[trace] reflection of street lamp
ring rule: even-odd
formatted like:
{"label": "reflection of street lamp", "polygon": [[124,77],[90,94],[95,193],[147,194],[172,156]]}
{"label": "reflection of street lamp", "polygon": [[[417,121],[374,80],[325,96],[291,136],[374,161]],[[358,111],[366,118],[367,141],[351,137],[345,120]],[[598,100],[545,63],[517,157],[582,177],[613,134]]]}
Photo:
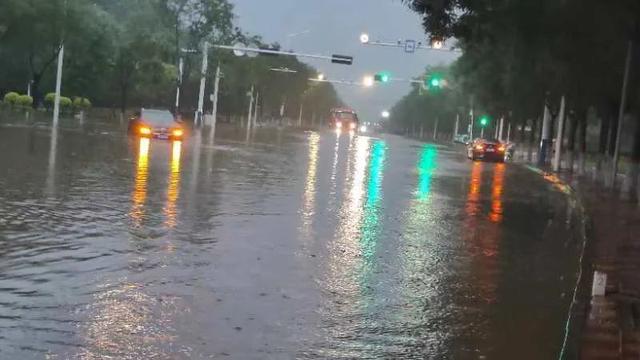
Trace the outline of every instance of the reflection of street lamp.
{"label": "reflection of street lamp", "polygon": [[386,119],[390,117],[390,112],[386,110],[383,110],[381,114],[382,118],[385,118]]}
{"label": "reflection of street lamp", "polygon": [[368,34],[364,33],[360,35],[360,42],[364,44],[368,43],[370,39]]}
{"label": "reflection of street lamp", "polygon": [[367,87],[371,87],[373,86],[375,81],[373,76],[368,75],[363,78],[363,86]]}

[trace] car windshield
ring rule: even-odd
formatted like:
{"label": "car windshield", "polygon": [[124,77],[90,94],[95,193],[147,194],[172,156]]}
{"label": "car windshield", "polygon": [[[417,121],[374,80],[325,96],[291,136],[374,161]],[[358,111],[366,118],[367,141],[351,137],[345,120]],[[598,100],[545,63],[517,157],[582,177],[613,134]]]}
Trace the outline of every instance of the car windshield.
{"label": "car windshield", "polygon": [[152,110],[144,109],[141,113],[141,119],[145,122],[151,125],[160,126],[172,126],[176,124],[174,117],[169,111],[163,110]]}

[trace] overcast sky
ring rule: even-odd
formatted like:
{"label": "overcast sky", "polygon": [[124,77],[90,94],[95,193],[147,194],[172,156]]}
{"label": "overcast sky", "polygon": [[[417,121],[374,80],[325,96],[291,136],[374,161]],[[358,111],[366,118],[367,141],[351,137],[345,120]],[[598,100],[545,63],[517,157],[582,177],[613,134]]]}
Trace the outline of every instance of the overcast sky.
{"label": "overcast sky", "polygon": [[[359,38],[361,32],[368,32],[372,39],[395,41],[399,39],[414,39],[418,41],[424,41],[426,37],[420,23],[419,17],[408,9],[397,0],[230,0],[235,6],[236,22],[245,32],[261,35],[266,42],[277,42],[298,52],[317,54],[341,54],[354,56],[354,66],[332,64],[328,61],[301,59],[326,74],[328,79],[352,80],[361,81],[364,75],[386,70],[398,78],[410,78],[420,74],[427,65],[448,63],[455,59],[455,55],[451,53],[423,50],[413,54],[405,54],[402,49],[360,45]],[[342,99],[356,110],[365,121],[377,118],[382,110],[389,108],[410,90],[409,83],[391,83],[367,89],[353,86],[335,85]],[[293,37],[287,35],[308,31],[308,33]]]}

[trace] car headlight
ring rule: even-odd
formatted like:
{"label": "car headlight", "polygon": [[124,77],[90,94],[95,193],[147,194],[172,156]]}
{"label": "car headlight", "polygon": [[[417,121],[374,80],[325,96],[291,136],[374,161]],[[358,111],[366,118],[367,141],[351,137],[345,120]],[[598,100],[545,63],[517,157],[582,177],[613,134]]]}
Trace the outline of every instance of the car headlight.
{"label": "car headlight", "polygon": [[350,125],[350,129],[355,130],[357,125],[355,123],[351,123]]}
{"label": "car headlight", "polygon": [[340,122],[336,122],[336,128],[342,128],[342,123]]}
{"label": "car headlight", "polygon": [[362,132],[366,132],[367,131],[367,127],[364,125],[363,124],[360,128],[361,133]]}

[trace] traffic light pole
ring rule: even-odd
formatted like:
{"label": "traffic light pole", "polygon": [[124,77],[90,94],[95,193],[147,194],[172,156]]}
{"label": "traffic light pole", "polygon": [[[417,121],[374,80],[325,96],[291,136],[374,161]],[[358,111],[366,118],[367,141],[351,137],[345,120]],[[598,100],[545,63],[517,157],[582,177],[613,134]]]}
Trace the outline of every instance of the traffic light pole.
{"label": "traffic light pole", "polygon": [[203,115],[204,97],[206,82],[206,75],[208,64],[208,49],[209,45],[206,41],[203,46],[203,58],[201,72],[201,77],[199,94],[198,103],[198,108],[194,118],[195,126],[198,127],[202,126],[203,122]]}
{"label": "traffic light pole", "polygon": [[219,85],[221,74],[220,62],[218,63],[216,71],[216,76],[214,82],[214,86],[212,114],[212,118],[210,136],[210,140],[211,144],[214,140],[217,120],[218,96],[219,98]]}

